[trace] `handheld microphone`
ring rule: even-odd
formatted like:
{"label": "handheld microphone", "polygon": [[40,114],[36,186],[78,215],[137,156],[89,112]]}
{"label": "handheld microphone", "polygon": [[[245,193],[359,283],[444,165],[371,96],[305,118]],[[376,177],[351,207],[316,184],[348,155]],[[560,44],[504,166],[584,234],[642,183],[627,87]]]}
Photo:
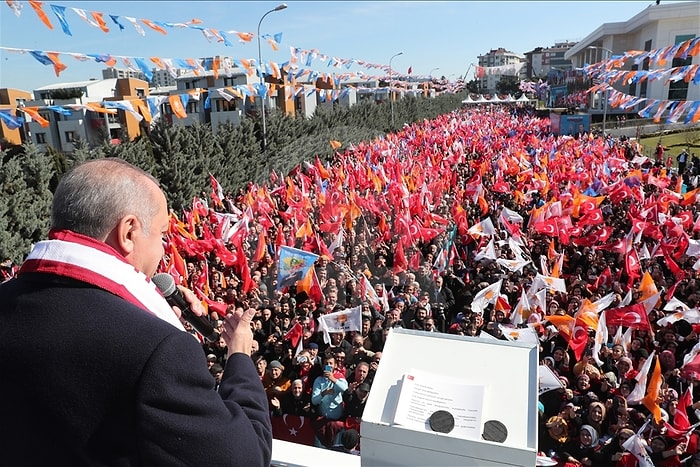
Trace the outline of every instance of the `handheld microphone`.
{"label": "handheld microphone", "polygon": [[176,306],[181,310],[182,316],[189,324],[208,341],[211,342],[219,339],[219,334],[209,322],[204,317],[196,315],[190,308],[189,304],[185,299],[181,292],[177,287],[173,278],[168,273],[160,273],[153,276],[152,281],[161,292],[170,306]]}

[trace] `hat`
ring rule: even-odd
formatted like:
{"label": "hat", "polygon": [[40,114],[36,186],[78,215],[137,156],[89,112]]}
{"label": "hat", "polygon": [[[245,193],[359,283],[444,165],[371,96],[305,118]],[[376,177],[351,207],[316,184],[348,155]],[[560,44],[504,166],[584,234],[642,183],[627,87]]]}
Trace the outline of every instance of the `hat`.
{"label": "hat", "polygon": [[368,383],[364,382],[365,383],[361,383],[358,387],[359,390],[364,392],[368,392],[370,391],[370,387]]}
{"label": "hat", "polygon": [[269,368],[277,368],[283,371],[284,371],[284,367],[278,360],[274,360],[269,364]]}
{"label": "hat", "polygon": [[208,354],[207,357],[207,361],[216,361],[217,359],[216,355],[214,354]]}
{"label": "hat", "polygon": [[318,344],[312,342],[307,345],[308,350],[309,349],[318,349]]}

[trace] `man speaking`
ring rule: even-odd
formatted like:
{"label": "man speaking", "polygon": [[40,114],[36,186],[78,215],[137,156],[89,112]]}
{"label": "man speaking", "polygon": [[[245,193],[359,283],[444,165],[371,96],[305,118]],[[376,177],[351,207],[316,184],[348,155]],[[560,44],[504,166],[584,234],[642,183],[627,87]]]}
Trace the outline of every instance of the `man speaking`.
{"label": "man speaking", "polygon": [[[49,239],[36,244],[15,278],[0,286],[0,418],[4,426],[0,444],[0,464],[9,465],[94,466],[171,465],[269,465],[271,457],[271,429],[267,399],[250,356],[252,337],[250,322],[255,310],[238,310],[226,317],[223,334],[229,353],[220,387],[216,392],[200,344],[185,332],[175,312],[150,281],[163,255],[162,235],[168,230],[167,201],[156,180],[141,170],[119,159],[100,159],[80,164],[61,179],[53,199]],[[194,314],[203,314],[203,308],[191,291],[181,289]]]}

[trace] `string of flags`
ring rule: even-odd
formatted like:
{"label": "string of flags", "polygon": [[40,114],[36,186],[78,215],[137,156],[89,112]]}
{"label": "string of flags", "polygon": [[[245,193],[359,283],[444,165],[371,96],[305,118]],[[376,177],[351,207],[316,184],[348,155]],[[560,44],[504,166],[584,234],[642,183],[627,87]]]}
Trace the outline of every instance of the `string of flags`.
{"label": "string of flags", "polygon": [[611,57],[610,59],[583,67],[584,71],[598,83],[588,89],[589,93],[607,91],[608,104],[613,107],[619,107],[623,109],[630,109],[638,105],[645,105],[637,114],[643,118],[652,118],[656,122],[660,122],[663,114],[667,112],[666,123],[677,123],[685,113],[684,124],[697,123],[700,119],[700,101],[657,99],[633,96],[614,89],[612,84],[620,81],[623,86],[635,83],[650,82],[663,79],[668,83],[681,81],[696,85],[700,84],[700,64],[645,70],[621,70],[627,60],[632,59],[637,66],[648,59],[650,66],[654,63],[662,67],[674,59],[686,59],[700,54],[700,36],[673,45],[648,51],[628,51],[621,55]]}
{"label": "string of flags", "polygon": [[[146,35],[146,31],[143,26],[166,36],[169,29],[191,29],[200,31],[209,42],[215,41],[230,47],[234,45],[228,35],[238,36],[238,43],[250,43],[256,37],[253,33],[234,30],[224,31],[220,29],[203,27],[201,20],[195,18],[185,22],[172,22],[111,14],[95,11],[87,11],[83,9],[52,4],[48,6],[55,16],[63,32],[72,37],[67,11],[72,11],[82,20],[105,33],[111,32],[106,17],[122,32],[126,29],[125,24],[131,24],[141,37]],[[304,49],[297,47],[289,46],[291,64],[303,63],[307,66],[311,66],[314,61],[319,61],[329,67],[349,69],[354,64],[369,70],[378,69],[388,72],[390,66],[377,64],[354,58],[349,59],[336,57],[325,54],[316,49]],[[44,9],[43,1],[28,1],[29,4],[43,24],[53,31],[54,26]],[[261,34],[260,38],[266,41],[270,46],[272,50],[276,52],[282,44],[282,33],[271,34]],[[5,0],[8,6],[18,18],[21,14],[24,3],[17,0]]]}

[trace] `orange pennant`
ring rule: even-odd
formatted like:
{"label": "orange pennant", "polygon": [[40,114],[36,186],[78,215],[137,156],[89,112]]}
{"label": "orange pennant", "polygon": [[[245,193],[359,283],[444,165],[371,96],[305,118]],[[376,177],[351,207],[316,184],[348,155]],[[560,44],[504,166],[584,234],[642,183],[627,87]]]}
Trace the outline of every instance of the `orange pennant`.
{"label": "orange pennant", "polygon": [[55,52],[46,52],[46,56],[52,61],[54,68],[55,73],[57,77],[59,76],[61,72],[65,70],[68,67],[60,61],[59,57],[59,53]]}
{"label": "orange pennant", "polygon": [[164,35],[167,35],[166,31],[162,28],[156,24],[149,20],[145,19],[141,19],[142,22],[149,27],[154,30]]}
{"label": "orange pennant", "polygon": [[42,127],[45,128],[49,126],[49,121],[42,117],[38,112],[38,107],[25,107],[19,109],[26,113]]}
{"label": "orange pennant", "polygon": [[187,117],[187,115],[182,103],[182,101],[179,95],[169,95],[168,99],[173,112],[178,118],[183,119]]}
{"label": "orange pennant", "polygon": [[30,0],[29,3],[36,13],[39,18],[49,29],[53,29],[53,26],[49,19],[43,10],[43,1]]}
{"label": "orange pennant", "polygon": [[109,32],[109,28],[108,28],[106,23],[103,18],[103,14],[99,12],[91,11],[91,15],[95,20],[99,26],[99,27],[103,32],[107,33]]}

